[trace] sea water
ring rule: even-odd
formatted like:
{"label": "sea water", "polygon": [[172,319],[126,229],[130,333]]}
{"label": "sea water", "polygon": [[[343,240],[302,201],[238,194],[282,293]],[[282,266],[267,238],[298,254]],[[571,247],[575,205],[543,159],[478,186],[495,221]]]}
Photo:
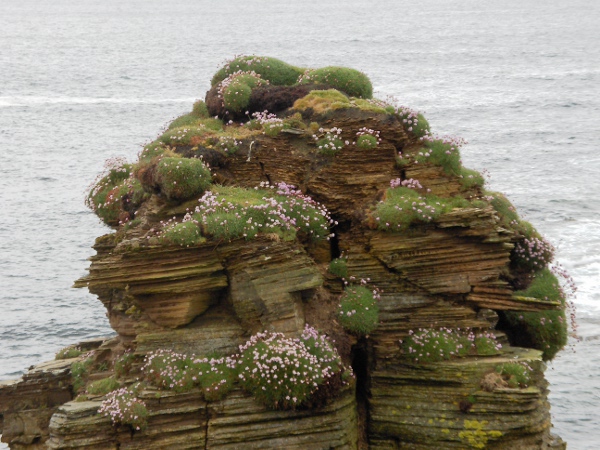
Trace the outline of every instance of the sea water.
{"label": "sea water", "polygon": [[462,148],[464,166],[489,173],[488,188],[506,193],[522,215],[557,246],[557,259],[572,274],[579,288],[576,300],[580,338],[548,365],[554,430],[568,441],[570,450],[600,448],[600,294],[597,289],[600,258],[598,180],[600,176],[600,58],[599,41],[600,3],[592,0],[523,0],[321,1],[291,1],[97,0],[0,0],[0,306],[0,379],[17,378],[32,364],[52,359],[56,350],[80,340],[111,333],[102,304],[88,292],[70,288],[74,280],[84,275],[94,238],[109,231],[82,203],[87,189],[109,157],[123,156],[133,161],[144,143],[151,142],[170,119],[190,111],[193,101],[204,97],[211,77],[224,60],[238,54],[268,55],[305,68],[340,64],[367,72],[380,98],[393,95],[399,103],[424,112],[436,134],[460,135],[470,143]]}

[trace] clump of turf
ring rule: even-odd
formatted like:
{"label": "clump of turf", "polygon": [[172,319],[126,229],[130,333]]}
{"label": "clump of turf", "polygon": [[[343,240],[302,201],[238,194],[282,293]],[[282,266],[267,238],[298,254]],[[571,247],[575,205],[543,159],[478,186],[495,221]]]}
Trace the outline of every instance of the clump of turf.
{"label": "clump of turf", "polygon": [[428,223],[433,221],[442,214],[450,211],[455,208],[464,208],[472,205],[463,197],[442,198],[429,194],[423,195],[413,189],[406,187],[395,187],[387,190],[384,200],[378,203],[370,213],[371,220],[374,222],[376,228],[388,231],[399,231],[406,230],[411,224],[418,223]]}
{"label": "clump of turf", "polygon": [[86,199],[86,205],[106,224],[110,226],[116,226],[132,218],[130,212],[136,209],[147,197],[141,185],[136,179],[132,177],[132,165],[124,162],[119,159],[107,161],[105,174],[101,175],[98,180],[92,188]]}
{"label": "clump of turf", "polygon": [[544,269],[536,273],[529,287],[522,291],[516,291],[515,295],[527,297],[532,297],[542,300],[560,301],[564,309],[535,312],[506,311],[503,313],[510,328],[515,344],[537,349],[543,352],[542,356],[545,361],[550,360],[566,345],[568,336],[566,319],[564,310],[566,299],[563,291],[556,276],[548,269]]}
{"label": "clump of turf", "polygon": [[377,302],[379,295],[376,290],[371,290],[363,285],[349,285],[345,289],[342,295],[338,309],[338,319],[343,328],[353,333],[360,335],[367,335],[373,331],[378,325],[379,321],[379,308]]}
{"label": "clump of turf", "polygon": [[154,176],[156,184],[160,187],[160,191],[170,200],[180,201],[190,199],[196,196],[201,196],[210,185],[212,177],[210,171],[203,161],[193,158],[164,157],[156,165]]}
{"label": "clump of turf", "polygon": [[247,72],[252,71],[260,75],[262,79],[269,81],[272,85],[293,85],[297,83],[298,78],[305,70],[288,64],[276,58],[257,56],[239,56],[226,63],[212,78],[211,85],[215,86],[229,76],[238,71]]}
{"label": "clump of turf", "polygon": [[373,88],[371,82],[367,76],[358,70],[344,67],[330,66],[322,68],[306,70],[299,81],[301,84],[312,83],[317,83],[329,85],[336,89],[344,92],[353,97],[357,97],[365,99],[371,99],[373,92]]}

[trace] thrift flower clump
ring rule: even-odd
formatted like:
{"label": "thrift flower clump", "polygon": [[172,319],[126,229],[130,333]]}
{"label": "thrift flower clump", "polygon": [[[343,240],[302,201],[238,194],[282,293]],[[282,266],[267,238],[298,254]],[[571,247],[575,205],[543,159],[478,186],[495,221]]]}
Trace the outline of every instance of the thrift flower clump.
{"label": "thrift flower clump", "polygon": [[370,289],[366,287],[367,281],[362,279],[360,285],[347,285],[338,305],[338,319],[343,328],[351,332],[361,335],[367,335],[373,331],[379,324],[379,308],[377,302],[381,298],[377,289]]}
{"label": "thrift flower clump", "polygon": [[347,370],[342,363],[338,353],[325,336],[321,335],[313,328],[307,325],[299,338],[287,338],[281,333],[273,333],[265,332],[256,334],[240,348],[239,371],[239,381],[243,388],[254,395],[257,400],[269,407],[276,409],[293,409],[306,405],[321,387],[328,384]]}
{"label": "thrift flower clump", "polygon": [[374,223],[376,228],[387,231],[399,231],[406,230],[412,223],[428,223],[433,221],[442,214],[450,211],[454,208],[470,207],[470,203],[462,197],[442,198],[428,194],[422,195],[418,192],[420,184],[417,180],[402,182],[396,179],[391,181],[391,188],[386,191],[384,200],[380,201],[370,213],[371,219]]}
{"label": "thrift flower clump", "polygon": [[230,357],[220,358],[200,358],[163,349],[147,354],[141,370],[146,381],[156,387],[177,392],[185,392],[197,387],[201,389],[206,400],[213,401],[220,399],[232,389],[235,380],[236,360]]}
{"label": "thrift flower clump", "polygon": [[471,354],[486,356],[498,354],[502,347],[501,343],[497,342],[494,334],[489,332],[476,333],[469,329],[461,330],[442,327],[438,329],[420,329],[416,331],[410,330],[407,338],[400,341],[404,355],[412,361],[422,363],[429,363],[442,361]]}
{"label": "thrift flower clump", "polygon": [[203,234],[209,235],[216,239],[230,239],[241,237],[248,239],[254,238],[259,233],[274,233],[285,239],[293,239],[297,233],[301,233],[313,240],[330,239],[330,226],[335,224],[325,207],[304,194],[293,186],[282,183],[273,186],[263,182],[260,187],[253,190],[231,187],[216,187],[204,194],[191,217],[202,228]]}
{"label": "thrift flower clump", "polygon": [[366,149],[373,149],[377,147],[381,141],[380,135],[380,131],[370,129],[366,127],[363,127],[356,133],[357,137],[356,144],[359,148]]}
{"label": "thrift flower clump", "polygon": [[145,403],[137,397],[137,390],[134,386],[129,388],[122,388],[114,391],[108,394],[106,399],[102,403],[98,411],[101,414],[110,418],[113,425],[128,425],[134,430],[138,431],[146,428],[149,414]]}
{"label": "thrift flower clump", "polygon": [[185,200],[202,194],[212,182],[212,176],[210,171],[206,164],[200,159],[189,158],[165,157],[160,160],[156,166],[155,177],[155,181],[160,187],[161,192],[170,200]]}
{"label": "thrift flower clump", "polygon": [[341,138],[342,128],[334,127],[327,131],[322,128],[318,130],[321,135],[312,135],[313,139],[316,141],[318,152],[325,155],[333,155],[343,148],[345,144]]}
{"label": "thrift flower clump", "polygon": [[86,205],[106,224],[112,226],[116,226],[122,221],[127,221],[130,217],[129,213],[125,211],[124,207],[128,207],[128,209],[134,209],[138,206],[146,199],[146,195],[139,181],[132,177],[132,165],[127,163],[123,158],[110,158],[105,163],[105,169],[95,180],[85,201]]}

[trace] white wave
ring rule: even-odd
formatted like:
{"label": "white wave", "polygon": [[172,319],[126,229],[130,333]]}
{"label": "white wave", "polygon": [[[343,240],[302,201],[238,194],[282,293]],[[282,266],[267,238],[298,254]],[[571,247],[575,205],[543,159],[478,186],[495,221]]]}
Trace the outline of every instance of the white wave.
{"label": "white wave", "polygon": [[0,99],[0,107],[30,106],[64,104],[150,104],[173,103],[194,103],[198,98],[170,98],[166,99],[130,98],[105,98],[83,97],[59,97],[37,96],[2,96]]}

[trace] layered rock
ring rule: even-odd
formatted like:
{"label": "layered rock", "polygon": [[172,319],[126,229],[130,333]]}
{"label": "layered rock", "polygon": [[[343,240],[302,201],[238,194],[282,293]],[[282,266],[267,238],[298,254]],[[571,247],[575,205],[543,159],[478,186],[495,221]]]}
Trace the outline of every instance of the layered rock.
{"label": "layered rock", "polygon": [[[115,227],[117,232],[97,239],[88,275],[75,283],[98,296],[118,336],[77,358],[35,367],[20,381],[0,383],[3,440],[15,449],[194,448],[402,448],[427,449],[460,448],[525,449],[566,448],[560,439],[552,437],[542,352],[511,346],[504,332],[503,311],[538,312],[562,308],[560,300],[515,294],[516,280],[524,277],[515,267],[513,248],[524,237],[492,203],[480,184],[470,184],[438,163],[418,160],[427,143],[407,123],[405,111],[380,103],[351,103],[317,112],[317,108],[289,107],[302,90],[303,96],[316,88],[303,86],[289,103],[275,99],[269,104],[286,106],[278,115],[282,128],[271,134],[267,122],[247,128],[234,123],[217,132],[209,130],[186,142],[162,141],[146,149],[153,155],[139,162],[136,175],[148,191],[143,201],[132,202],[135,192],[128,191],[116,200],[104,200],[99,208],[116,205],[129,222]],[[122,385],[130,385],[140,376],[143,357],[161,349],[192,355],[232,355],[255,333],[266,330],[297,338],[308,323],[332,339],[343,361],[354,368],[355,378],[322,402],[290,410],[276,410],[236,387],[223,398],[210,401],[196,388],[181,393],[145,384],[137,396],[147,404],[148,428],[140,431],[98,413],[103,398],[77,386],[114,375]],[[248,238],[240,234],[222,238],[208,228],[205,210],[193,215],[202,193],[174,201],[153,175],[163,156],[209,160],[214,183],[251,189],[262,183],[292,185],[326,207],[332,218],[331,239],[313,240],[306,231],[279,228]],[[487,356],[474,352],[444,361],[414,360],[402,343],[418,329],[443,329],[490,333],[503,347]],[[389,188],[417,179],[419,194],[463,202],[427,220],[415,220],[390,232],[377,222],[375,207],[390,196]],[[360,282],[377,291],[379,315],[377,326],[368,336],[341,327],[339,304],[345,285]],[[505,363],[525,363],[531,372],[528,384],[508,387],[496,370]],[[195,241],[181,242],[164,238],[172,227],[193,221]],[[340,148],[330,154],[319,150],[318,139],[338,128]],[[380,142],[368,149],[356,146],[357,134],[377,130]],[[123,375],[114,364],[126,349],[135,358],[131,369]],[[336,276],[329,271],[330,261],[342,256],[348,275]],[[227,105],[219,103],[218,88],[209,93],[221,116],[226,116]],[[283,96],[285,91],[264,89],[254,94],[267,103],[269,95]],[[89,366],[83,374],[72,374],[72,362],[85,360]],[[222,151],[233,138],[236,151]]]}

